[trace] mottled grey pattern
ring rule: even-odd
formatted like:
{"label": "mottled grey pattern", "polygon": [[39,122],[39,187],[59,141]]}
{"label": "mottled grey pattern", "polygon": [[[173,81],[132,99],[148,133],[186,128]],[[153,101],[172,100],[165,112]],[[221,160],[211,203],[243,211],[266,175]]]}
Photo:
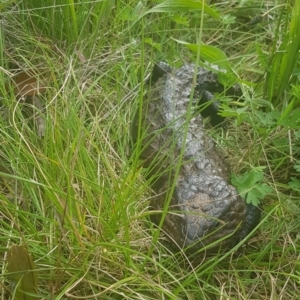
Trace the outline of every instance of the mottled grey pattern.
{"label": "mottled grey pattern", "polygon": [[[231,236],[221,243],[223,247],[236,243],[240,237],[245,224],[247,209],[245,201],[239,197],[235,188],[229,184],[229,169],[223,154],[216,148],[213,141],[207,134],[203,125],[203,118],[196,108],[200,98],[204,96],[211,98],[213,90],[219,87],[215,74],[199,66],[197,73],[196,85],[193,90],[193,79],[195,71],[195,64],[187,64],[169,74],[164,75],[158,79],[144,100],[142,111],[144,129],[142,137],[143,150],[141,156],[146,167],[149,167],[149,176],[157,176],[153,187],[157,194],[151,203],[152,209],[162,211],[175,178],[176,169],[179,170],[168,211],[162,228],[179,247],[190,247],[193,251],[227,236]],[[153,218],[157,224],[161,220],[161,214],[157,213]],[[138,124],[137,117],[134,124],[136,137]],[[179,159],[182,152],[182,160]],[[192,92],[194,96],[191,101]]]}

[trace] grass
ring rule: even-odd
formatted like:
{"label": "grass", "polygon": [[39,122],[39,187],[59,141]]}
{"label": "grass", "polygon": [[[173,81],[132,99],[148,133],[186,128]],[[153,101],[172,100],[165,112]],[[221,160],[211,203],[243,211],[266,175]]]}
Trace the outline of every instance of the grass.
{"label": "grass", "polygon": [[[8,249],[13,245],[25,244],[33,258],[38,274],[38,296],[44,299],[298,299],[300,282],[299,255],[299,192],[300,188],[299,175],[299,82],[298,78],[299,32],[299,3],[273,0],[264,5],[259,1],[230,1],[205,7],[204,19],[200,20],[201,11],[186,8],[195,1],[166,1],[157,8],[154,2],[124,1],[97,1],[78,4],[73,1],[60,0],[54,7],[53,1],[8,2],[0,5],[2,25],[0,33],[1,77],[0,85],[1,95],[0,143],[1,173],[0,213],[1,299],[8,299],[10,282],[6,267]],[[242,102],[233,103],[223,98],[224,114],[229,117],[228,131],[211,130],[211,135],[226,152],[234,173],[240,175],[261,167],[264,175],[263,182],[273,190],[261,200],[264,211],[262,221],[254,233],[232,250],[212,257],[187,257],[182,251],[172,253],[164,236],[159,234],[150,221],[150,213],[147,208],[152,193],[138,159],[139,153],[131,145],[131,123],[137,107],[148,87],[144,83],[155,61],[165,60],[175,67],[195,59],[201,31],[204,46],[202,56],[223,62],[232,69],[231,77],[243,84],[244,98]],[[37,136],[33,114],[24,114],[29,109],[35,111],[31,104],[16,98],[10,86],[11,63],[24,70],[35,70],[37,74],[48,73],[47,90],[41,97],[44,104],[45,132],[42,138]],[[262,22],[254,26],[247,23],[256,15],[262,15]]]}

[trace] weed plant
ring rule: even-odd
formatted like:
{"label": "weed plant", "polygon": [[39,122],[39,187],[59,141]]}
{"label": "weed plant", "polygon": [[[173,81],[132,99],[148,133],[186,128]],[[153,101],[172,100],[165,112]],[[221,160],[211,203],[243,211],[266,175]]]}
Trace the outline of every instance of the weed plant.
{"label": "weed plant", "polygon": [[[291,0],[205,1],[180,0],[152,1],[75,1],[69,0],[21,1],[7,0],[0,4],[1,25],[0,30],[0,93],[1,97],[0,126],[0,240],[1,274],[0,299],[7,299],[18,283],[10,280],[7,268],[7,251],[14,245],[25,245],[33,259],[38,280],[38,296],[29,295],[28,299],[260,299],[299,299],[300,290],[299,245],[300,217],[299,193],[300,189],[300,107],[299,62],[300,38],[300,2]],[[149,88],[146,83],[156,61],[167,61],[173,68],[192,61],[207,61],[218,65],[228,72],[220,79],[226,84],[239,83],[244,95],[237,101],[218,94],[223,116],[227,117],[226,130],[212,128],[209,133],[226,154],[232,167],[232,181],[246,200],[259,205],[263,208],[262,222],[247,238],[229,251],[213,256],[205,255],[189,257],[182,251],[175,251],[170,248],[168,239],[150,222],[149,200],[154,195],[140,162],[138,150],[133,147],[131,137],[132,122],[138,106]],[[45,131],[42,138],[37,135],[35,117],[36,107],[14,94],[11,80],[16,69],[23,71],[34,70],[36,74],[47,73],[47,91],[39,96],[44,104]]]}

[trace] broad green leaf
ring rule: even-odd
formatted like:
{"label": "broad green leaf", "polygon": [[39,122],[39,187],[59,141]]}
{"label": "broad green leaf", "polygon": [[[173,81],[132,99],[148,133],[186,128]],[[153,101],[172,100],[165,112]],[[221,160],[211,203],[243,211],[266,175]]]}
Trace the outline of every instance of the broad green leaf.
{"label": "broad green leaf", "polygon": [[202,5],[202,1],[188,0],[167,0],[155,6],[147,11],[142,15],[139,17],[142,17],[148,14],[153,13],[162,13],[160,12],[167,13],[186,12],[205,9],[204,10],[205,12],[211,16],[216,19],[219,17],[219,14],[213,9],[207,5],[206,4]]}
{"label": "broad green leaf", "polygon": [[158,43],[154,42],[152,38],[147,38],[143,41],[146,43],[150,45],[154,48],[158,50],[160,53],[162,50],[161,45]]}
{"label": "broad green leaf", "polygon": [[11,284],[14,289],[15,290],[11,292],[15,295],[14,299],[19,300],[35,300],[39,299],[35,296],[37,293],[37,274],[35,266],[33,261],[28,251],[24,245],[16,246],[18,245],[13,245],[9,250],[7,259],[8,263],[7,268],[9,273],[9,277],[11,281]]}
{"label": "broad green leaf", "polygon": [[[300,173],[300,164],[296,164],[294,167],[295,170]],[[299,161],[298,163],[300,163]]]}
{"label": "broad green leaf", "polygon": [[245,118],[248,114],[247,112],[248,108],[246,107],[232,109],[232,108],[227,106],[222,109],[220,114],[224,117],[232,117],[236,118],[237,123],[240,124]]}
{"label": "broad green leaf", "polygon": [[177,14],[172,17],[173,21],[186,27],[189,27],[189,20],[188,18],[183,16],[179,14]]}
{"label": "broad green leaf", "polygon": [[272,188],[266,184],[262,183],[264,184],[257,185],[252,188],[247,194],[246,201],[249,205],[250,203],[256,206],[259,205],[260,202],[267,194],[272,192]]}
{"label": "broad green leaf", "polygon": [[230,64],[229,65],[228,59],[225,53],[221,50],[216,47],[208,45],[189,44],[183,41],[178,40],[174,40],[179,43],[184,45],[189,49],[197,53],[200,46],[200,58],[212,64],[216,64],[217,65],[222,69],[229,73],[229,74],[233,74]]}
{"label": "broad green leaf", "polygon": [[276,124],[276,120],[273,112],[263,112],[258,110],[254,112],[256,116],[259,121],[257,125],[261,124],[262,125],[264,126],[263,129],[264,130],[266,130],[265,126],[269,126],[272,125]]}
{"label": "broad green leaf", "polygon": [[264,167],[258,167],[253,169],[249,172],[245,172],[245,173],[239,176],[233,174],[232,179],[232,184],[235,185],[239,193],[242,197],[246,199],[247,203],[251,203],[256,206],[260,203],[260,202],[267,194],[272,192],[273,189],[269,185],[260,182],[263,180],[263,171],[262,171]]}
{"label": "broad green leaf", "polygon": [[264,99],[260,98],[252,98],[251,100],[251,104],[254,105],[256,105],[269,108],[269,109],[273,109],[273,105],[268,101]]}
{"label": "broad green leaf", "polygon": [[293,177],[292,177],[290,182],[288,183],[289,185],[293,190],[300,191],[300,182],[297,178]]}

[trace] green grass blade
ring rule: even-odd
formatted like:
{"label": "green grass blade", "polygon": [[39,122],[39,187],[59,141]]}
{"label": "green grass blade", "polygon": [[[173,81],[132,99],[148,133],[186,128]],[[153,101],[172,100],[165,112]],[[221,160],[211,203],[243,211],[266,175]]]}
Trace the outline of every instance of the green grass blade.
{"label": "green grass blade", "polygon": [[294,6],[292,9],[291,19],[289,28],[283,41],[278,51],[275,52],[272,61],[271,66],[267,80],[268,90],[268,98],[275,105],[282,103],[282,97],[284,92],[289,86],[290,80],[296,65],[299,57],[300,45],[300,2],[296,0]]}

